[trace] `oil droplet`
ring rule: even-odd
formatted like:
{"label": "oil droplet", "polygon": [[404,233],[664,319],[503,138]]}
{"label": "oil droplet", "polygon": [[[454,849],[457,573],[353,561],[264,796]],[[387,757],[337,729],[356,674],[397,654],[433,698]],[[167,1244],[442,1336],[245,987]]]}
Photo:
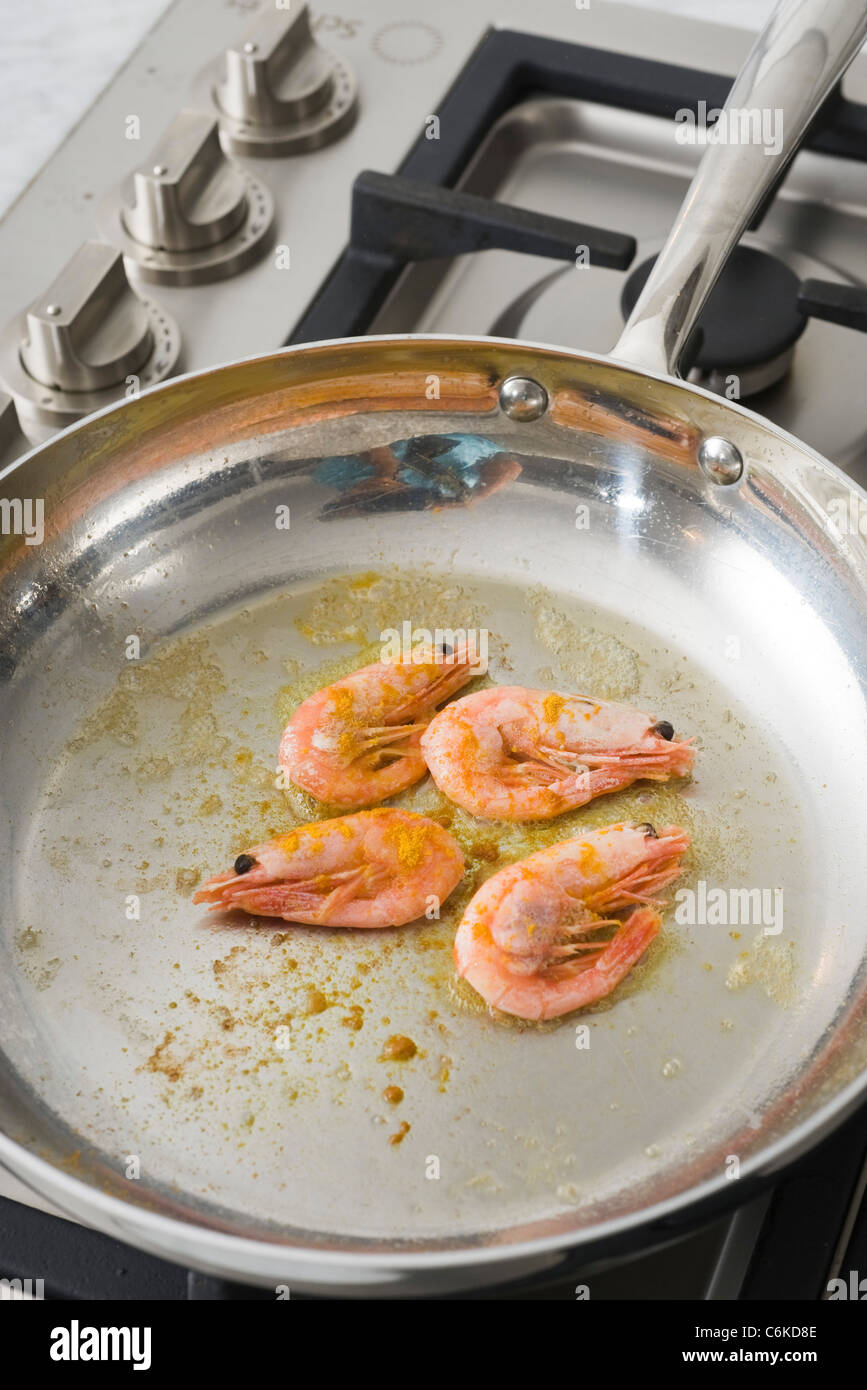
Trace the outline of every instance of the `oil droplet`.
{"label": "oil droplet", "polygon": [[668,1079],[677,1075],[681,1069],[682,1064],[678,1058],[673,1058],[666,1061],[662,1067],[662,1075]]}
{"label": "oil droplet", "polygon": [[417,1046],[413,1040],[403,1035],[393,1035],[385,1042],[379,1061],[402,1061],[409,1060],[417,1054]]}

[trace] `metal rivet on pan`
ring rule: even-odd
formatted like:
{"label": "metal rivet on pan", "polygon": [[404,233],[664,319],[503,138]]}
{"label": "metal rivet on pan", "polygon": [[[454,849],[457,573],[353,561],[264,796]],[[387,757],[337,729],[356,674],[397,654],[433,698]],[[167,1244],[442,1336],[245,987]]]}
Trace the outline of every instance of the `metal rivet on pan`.
{"label": "metal rivet on pan", "polygon": [[738,448],[728,440],[718,436],[711,436],[703,440],[698,452],[698,461],[702,470],[711,481],[719,485],[728,485],[736,482],[742,477],[744,465],[743,457]]}
{"label": "metal rivet on pan", "polygon": [[528,422],[540,418],[548,408],[548,393],[541,384],[530,378],[516,376],[504,379],[499,392],[499,401],[501,409],[511,419],[522,422]]}

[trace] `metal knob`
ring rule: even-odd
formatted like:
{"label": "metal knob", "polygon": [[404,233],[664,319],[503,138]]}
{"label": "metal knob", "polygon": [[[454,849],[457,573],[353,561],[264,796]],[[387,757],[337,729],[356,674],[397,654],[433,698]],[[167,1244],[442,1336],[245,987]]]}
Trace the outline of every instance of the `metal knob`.
{"label": "metal knob", "polygon": [[335,138],[352,124],[356,111],[357,87],[350,66],[316,44],[311,28],[308,7],[304,3],[291,11],[271,7],[241,41],[227,50],[220,61],[206,69],[199,80],[218,113],[223,144],[230,151],[254,155],[279,155],[317,148]]}
{"label": "metal knob", "polygon": [[148,313],[128,283],[121,256],[110,247],[93,241],[83,244],[47,291],[25,311],[25,335],[19,352],[27,373],[42,385],[69,392],[98,390],[121,383],[128,373],[135,373],[152,353],[153,340]]}
{"label": "metal knob", "polygon": [[100,225],[105,237],[121,247],[130,267],[143,279],[164,283],[199,283],[228,277],[256,259],[267,247],[274,214],[273,198],[263,183],[224,156],[216,117],[187,108],[176,116],[147,160],[135,170],[123,186],[109,194],[99,211]]}
{"label": "metal knob", "polygon": [[310,26],[306,5],[285,23],[274,8],[256,28],[254,35],[225,52],[225,76],[218,86],[218,100],[221,110],[238,120],[258,125],[279,126],[301,121],[317,112],[329,99],[333,85],[334,60],[314,41]]}
{"label": "metal knob", "polygon": [[0,335],[0,381],[14,398],[22,429],[34,443],[87,414],[167,377],[175,367],[180,349],[180,333],[174,320],[151,300],[140,298],[128,283],[121,253],[102,242],[84,242],[45,293],[8,324]]}
{"label": "metal knob", "polygon": [[226,158],[220,145],[216,120],[202,113],[186,109],[175,118],[147,163],[134,171],[129,182],[129,201],[121,215],[125,228],[138,242],[152,249],[180,252],[211,246],[227,238],[244,220],[247,204],[244,177]]}

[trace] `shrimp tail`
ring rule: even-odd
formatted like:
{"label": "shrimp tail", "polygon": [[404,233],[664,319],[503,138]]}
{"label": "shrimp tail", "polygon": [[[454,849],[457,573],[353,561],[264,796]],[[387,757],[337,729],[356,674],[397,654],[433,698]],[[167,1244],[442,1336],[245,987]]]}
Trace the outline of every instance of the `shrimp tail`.
{"label": "shrimp tail", "polygon": [[575,974],[561,981],[556,989],[545,1000],[543,1018],[551,1017],[583,1007],[609,995],[621,982],[647,950],[661,929],[661,920],[657,912],[646,906],[631,912],[589,968],[581,968],[584,963],[579,959],[575,964]]}
{"label": "shrimp tail", "polygon": [[657,935],[661,927],[661,920],[657,912],[646,906],[634,911],[623,923],[588,974],[597,974],[596,988],[604,982],[604,989],[592,997],[603,997],[613,990],[643,955]]}
{"label": "shrimp tail", "polygon": [[[543,984],[538,977],[511,974],[494,995],[488,995],[489,1002],[499,1009],[530,1020],[545,1021],[585,1007],[612,993],[646,951],[660,930],[661,918],[650,908],[638,908],[624,921],[590,966],[580,956],[557,965],[559,977]],[[472,984],[476,984],[475,971],[462,969],[459,961],[458,968]]]}

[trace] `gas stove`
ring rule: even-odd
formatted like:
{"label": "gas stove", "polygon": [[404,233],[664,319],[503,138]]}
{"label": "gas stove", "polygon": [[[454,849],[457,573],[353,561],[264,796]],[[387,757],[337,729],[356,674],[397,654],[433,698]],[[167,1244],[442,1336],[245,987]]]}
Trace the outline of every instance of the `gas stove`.
{"label": "gas stove", "polygon": [[[0,224],[0,469],[74,419],[163,379],[291,344],[366,333],[490,334],[601,352],[611,350],[650,260],[659,250],[702,152],[699,144],[678,138],[679,112],[720,105],[752,38],[742,31],[614,4],[577,5],[500,0],[493,29],[486,5],[443,0],[432,11],[381,0],[347,0],[339,15],[251,0],[176,0]],[[752,406],[867,483],[867,413],[862,402],[867,346],[867,60],[860,58],[765,207],[712,298],[688,364],[691,378]],[[505,1296],[570,1297],[585,1274],[596,1298],[821,1298],[831,1277],[867,1264],[864,1116],[857,1116],[775,1187],[664,1249]],[[0,1173],[0,1276],[30,1273],[38,1249],[48,1291],[59,1297],[245,1298],[243,1291],[126,1250],[45,1210],[21,1185]]]}

